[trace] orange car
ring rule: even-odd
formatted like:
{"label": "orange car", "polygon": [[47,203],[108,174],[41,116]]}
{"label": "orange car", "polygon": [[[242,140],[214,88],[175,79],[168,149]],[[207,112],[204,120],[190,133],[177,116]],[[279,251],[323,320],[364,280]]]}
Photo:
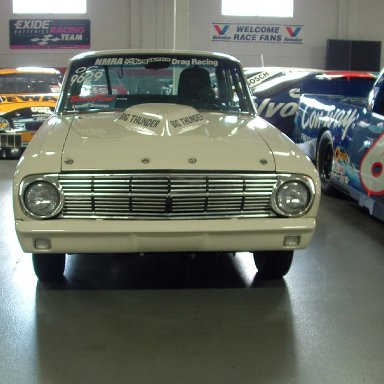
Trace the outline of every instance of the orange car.
{"label": "orange car", "polygon": [[0,157],[5,158],[14,157],[18,157],[31,140],[33,136],[44,120],[53,113],[61,87],[62,75],[57,69],[50,68],[20,67],[22,68],[10,68],[0,69]]}

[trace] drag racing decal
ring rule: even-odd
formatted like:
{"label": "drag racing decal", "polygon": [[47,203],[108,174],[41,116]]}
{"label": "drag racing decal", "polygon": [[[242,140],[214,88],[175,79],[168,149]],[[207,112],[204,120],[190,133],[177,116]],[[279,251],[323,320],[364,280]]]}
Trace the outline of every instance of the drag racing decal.
{"label": "drag racing decal", "polygon": [[184,59],[180,58],[160,57],[139,58],[125,57],[105,57],[103,58],[97,58],[94,64],[95,66],[116,65],[147,65],[151,63],[168,63],[174,65],[192,66],[191,65],[213,66],[218,67],[218,60],[216,60],[205,58],[194,58]]}

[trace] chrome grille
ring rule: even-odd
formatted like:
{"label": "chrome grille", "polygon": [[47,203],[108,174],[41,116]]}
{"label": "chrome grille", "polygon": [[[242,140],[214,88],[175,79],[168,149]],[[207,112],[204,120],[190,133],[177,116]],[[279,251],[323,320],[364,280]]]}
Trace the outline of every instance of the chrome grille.
{"label": "chrome grille", "polygon": [[21,136],[20,134],[4,133],[5,134],[0,134],[0,148],[20,148],[21,146]]}
{"label": "chrome grille", "polygon": [[270,204],[270,198],[277,180],[276,174],[227,174],[209,173],[183,174],[173,173],[127,174],[123,173],[103,174],[94,173],[90,174],[60,174],[59,179],[65,198],[64,207],[61,218],[104,218],[117,219],[146,218],[151,219],[180,218],[260,217],[275,216]]}

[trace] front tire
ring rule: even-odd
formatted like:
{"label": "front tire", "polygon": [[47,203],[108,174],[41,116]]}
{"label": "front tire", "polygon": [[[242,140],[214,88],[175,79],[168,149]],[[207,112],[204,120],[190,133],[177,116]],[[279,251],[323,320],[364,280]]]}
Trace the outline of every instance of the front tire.
{"label": "front tire", "polygon": [[40,281],[45,282],[56,282],[62,280],[65,268],[65,264],[66,254],[32,254],[33,267],[36,275]]}
{"label": "front tire", "polygon": [[330,132],[326,130],[322,135],[319,141],[317,153],[316,163],[320,178],[322,191],[326,194],[330,195],[334,194],[335,190],[331,183],[331,178],[333,163],[334,153],[332,136]]}
{"label": "front tire", "polygon": [[280,279],[287,274],[290,269],[292,263],[294,251],[263,251],[259,252],[255,252],[253,253],[255,264],[258,270],[257,276],[263,279],[269,280],[270,279]]}

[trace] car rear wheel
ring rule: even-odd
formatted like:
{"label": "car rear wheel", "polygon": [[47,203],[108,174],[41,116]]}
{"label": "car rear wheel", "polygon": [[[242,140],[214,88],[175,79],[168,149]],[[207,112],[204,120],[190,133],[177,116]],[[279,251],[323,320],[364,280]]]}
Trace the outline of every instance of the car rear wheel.
{"label": "car rear wheel", "polygon": [[334,193],[335,189],[331,183],[331,178],[333,163],[334,153],[332,137],[329,131],[325,131],[322,135],[319,141],[317,155],[316,163],[320,178],[322,191],[326,194],[330,195]]}
{"label": "car rear wheel", "polygon": [[255,264],[258,270],[257,276],[263,279],[280,279],[287,274],[290,269],[292,263],[294,251],[263,251],[261,252],[253,252]]}
{"label": "car rear wheel", "polygon": [[36,275],[40,281],[45,282],[51,282],[60,281],[63,277],[64,272],[65,268],[65,264],[66,254],[32,254],[32,258],[34,270]]}

